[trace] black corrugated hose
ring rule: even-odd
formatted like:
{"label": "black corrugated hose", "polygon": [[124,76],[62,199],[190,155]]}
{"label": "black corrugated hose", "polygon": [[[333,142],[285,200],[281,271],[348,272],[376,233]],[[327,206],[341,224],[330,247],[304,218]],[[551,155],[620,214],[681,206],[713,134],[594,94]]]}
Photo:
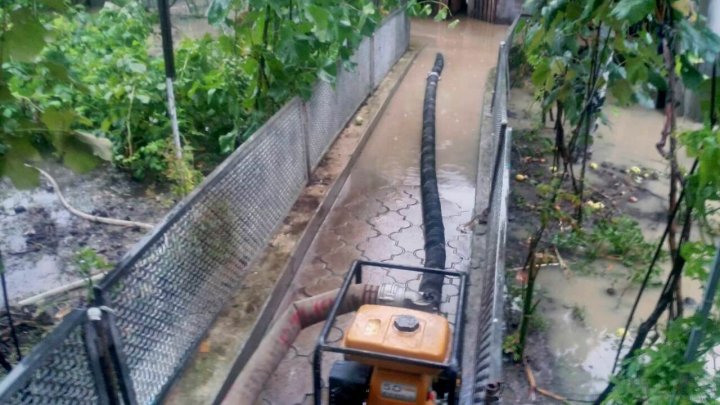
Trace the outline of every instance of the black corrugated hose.
{"label": "black corrugated hose", "polygon": [[[444,64],[443,54],[438,53],[432,70],[427,76],[423,110],[422,140],[420,169],[421,173],[421,190],[425,245],[425,267],[431,268],[444,269],[446,260],[444,227],[437,181],[436,166],[435,116],[437,87]],[[422,277],[419,288],[425,299],[433,303],[434,308],[439,305],[444,275],[426,274]]]}

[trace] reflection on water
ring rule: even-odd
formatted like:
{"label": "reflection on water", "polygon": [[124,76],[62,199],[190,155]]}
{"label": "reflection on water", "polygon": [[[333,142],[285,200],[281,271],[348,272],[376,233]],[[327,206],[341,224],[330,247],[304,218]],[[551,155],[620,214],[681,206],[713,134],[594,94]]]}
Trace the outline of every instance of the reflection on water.
{"label": "reflection on water", "polygon": [[424,20],[413,20],[412,33],[417,46],[426,47],[419,55],[394,96],[356,165],[348,181],[349,192],[345,194],[345,198],[366,194],[383,187],[419,187],[419,169],[420,139],[425,78],[433,63],[437,51],[441,51],[446,59],[437,95],[437,172],[441,198],[457,203],[469,216],[474,204],[474,190],[483,89],[487,74],[494,65],[497,53],[497,45],[504,35],[506,27],[488,24],[473,20],[463,20],[454,28],[449,28],[447,24]]}

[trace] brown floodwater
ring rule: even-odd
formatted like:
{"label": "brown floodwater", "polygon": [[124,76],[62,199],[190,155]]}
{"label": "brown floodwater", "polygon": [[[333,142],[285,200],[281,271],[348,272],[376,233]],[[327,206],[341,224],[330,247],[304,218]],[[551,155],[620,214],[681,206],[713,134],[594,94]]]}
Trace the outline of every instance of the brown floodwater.
{"label": "brown floodwater", "polygon": [[[558,267],[550,267],[541,271],[538,281],[542,297],[540,311],[547,324],[548,343],[556,361],[557,391],[576,397],[587,397],[599,392],[606,386],[625,324],[639,288],[626,277],[632,270],[615,261],[599,260],[592,264],[594,272],[573,271],[573,275],[567,278]],[[607,106],[607,114],[610,122],[609,126],[601,126],[592,149],[592,162],[600,164],[605,162],[628,169],[635,167],[658,174],[650,177],[636,176],[639,186],[650,192],[633,204],[631,214],[639,223],[646,240],[655,243],[663,233],[667,204],[669,166],[655,148],[665,120],[660,112],[637,106],[626,108]],[[659,296],[659,286],[648,288],[640,302],[624,347],[632,342],[634,329],[651,313]],[[686,278],[683,282],[683,295],[699,303],[703,293],[698,282]],[[608,186],[591,169],[588,174],[589,182],[599,188]],[[697,124],[680,119],[678,126],[679,130],[695,128]],[[682,150],[679,154],[681,164],[687,168],[692,164]],[[669,271],[670,264],[667,260],[659,265],[663,273]],[[695,305],[686,305],[686,312],[693,313]],[[573,263],[574,270],[579,270],[581,264]],[[608,289],[615,292],[608,295]]]}

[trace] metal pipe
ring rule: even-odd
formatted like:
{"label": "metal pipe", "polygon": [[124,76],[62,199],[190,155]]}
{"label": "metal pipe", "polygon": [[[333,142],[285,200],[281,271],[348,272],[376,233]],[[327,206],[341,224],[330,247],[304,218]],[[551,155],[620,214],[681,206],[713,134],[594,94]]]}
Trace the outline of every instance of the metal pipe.
{"label": "metal pipe", "polygon": [[174,79],[176,75],[175,69],[173,45],[169,8],[167,0],[158,0],[158,7],[160,22],[162,44],[163,56],[165,68],[167,97],[168,103],[168,111],[171,121],[171,125],[175,150],[175,155],[177,159],[182,159],[182,147],[180,139],[175,100],[174,93]]}
{"label": "metal pipe", "polygon": [[9,303],[10,299],[8,295],[4,264],[1,251],[0,254],[0,282],[2,287],[2,291],[4,300],[4,306],[11,333],[12,340],[14,344],[16,351],[16,359],[19,363],[22,359],[22,353],[20,347],[18,336],[16,330]]}

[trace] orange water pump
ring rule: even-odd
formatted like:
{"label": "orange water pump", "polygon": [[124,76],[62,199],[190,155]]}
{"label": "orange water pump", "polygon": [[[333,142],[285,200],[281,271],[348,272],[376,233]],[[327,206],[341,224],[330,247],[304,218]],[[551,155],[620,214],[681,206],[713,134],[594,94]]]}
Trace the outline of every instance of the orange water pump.
{"label": "orange water pump", "polygon": [[[433,405],[443,403],[454,404],[458,382],[459,354],[461,329],[452,325],[461,325],[464,298],[465,273],[373,262],[357,261],[346,276],[317,344],[313,365],[316,404],[324,403],[323,398],[331,405]],[[452,323],[434,307],[427,306],[419,297],[397,285],[387,284],[381,285],[377,305],[366,304],[359,307],[349,324],[344,329],[344,337],[340,342],[328,343],[328,335],[337,323],[336,314],[352,281],[360,283],[364,269],[373,267],[434,274],[449,279],[455,278],[460,291]],[[334,362],[329,373],[327,398],[323,393],[322,372],[323,352],[332,352],[344,354],[344,359]]]}
{"label": "orange water pump", "polygon": [[[392,354],[408,358],[438,362],[445,362],[449,354],[450,330],[447,320],[441,316],[411,309],[377,305],[363,305],[357,312],[344,340],[345,347],[379,353]],[[432,389],[432,380],[440,371],[433,369],[360,357],[354,360],[374,367],[369,386],[369,404],[388,405],[414,403],[418,405],[434,404],[434,393]]]}

